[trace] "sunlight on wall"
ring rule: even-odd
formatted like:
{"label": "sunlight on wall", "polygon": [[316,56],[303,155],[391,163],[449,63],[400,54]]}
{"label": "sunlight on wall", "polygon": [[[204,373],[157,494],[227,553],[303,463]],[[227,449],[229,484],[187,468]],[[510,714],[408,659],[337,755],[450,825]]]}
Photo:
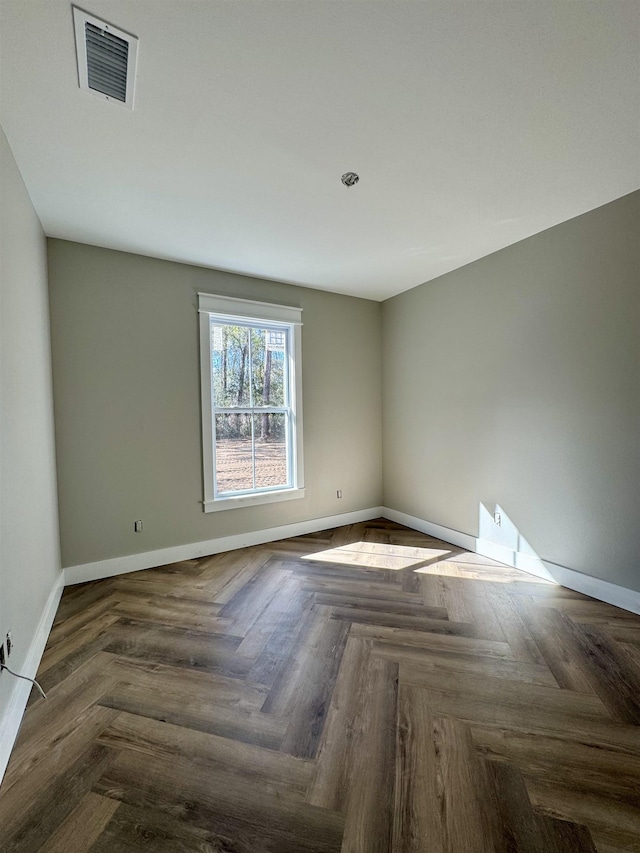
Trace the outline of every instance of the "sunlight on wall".
{"label": "sunlight on wall", "polygon": [[[493,513],[484,504],[479,503],[479,534],[476,540],[476,549],[477,553],[490,558],[496,560],[550,582],[557,583],[548,568],[520,532],[501,506],[496,504]],[[500,526],[495,522],[494,517],[497,512],[500,516]]]}

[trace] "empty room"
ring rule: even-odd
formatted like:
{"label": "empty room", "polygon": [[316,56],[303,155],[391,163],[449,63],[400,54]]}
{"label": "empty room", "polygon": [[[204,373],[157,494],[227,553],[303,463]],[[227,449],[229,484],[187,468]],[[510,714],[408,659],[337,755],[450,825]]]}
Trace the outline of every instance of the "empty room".
{"label": "empty room", "polygon": [[640,4],[633,0],[89,0],[0,0],[0,852],[12,853],[640,853]]}

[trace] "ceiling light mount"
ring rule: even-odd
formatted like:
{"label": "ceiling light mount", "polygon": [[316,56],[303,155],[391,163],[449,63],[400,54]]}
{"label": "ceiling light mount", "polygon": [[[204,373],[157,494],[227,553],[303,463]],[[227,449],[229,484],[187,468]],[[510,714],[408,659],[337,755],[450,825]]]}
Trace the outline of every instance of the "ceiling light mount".
{"label": "ceiling light mount", "polygon": [[351,187],[358,183],[360,179],[358,174],[354,172],[347,172],[342,175],[341,180],[343,184],[347,187]]}

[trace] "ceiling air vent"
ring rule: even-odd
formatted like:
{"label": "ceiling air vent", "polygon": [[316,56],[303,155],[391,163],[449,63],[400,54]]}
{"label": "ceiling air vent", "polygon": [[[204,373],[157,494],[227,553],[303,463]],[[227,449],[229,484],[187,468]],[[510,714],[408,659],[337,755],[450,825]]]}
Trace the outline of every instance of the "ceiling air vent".
{"label": "ceiling air vent", "polygon": [[76,7],[73,8],[79,81],[80,88],[97,95],[107,100],[119,102],[132,109],[138,39],[91,15]]}

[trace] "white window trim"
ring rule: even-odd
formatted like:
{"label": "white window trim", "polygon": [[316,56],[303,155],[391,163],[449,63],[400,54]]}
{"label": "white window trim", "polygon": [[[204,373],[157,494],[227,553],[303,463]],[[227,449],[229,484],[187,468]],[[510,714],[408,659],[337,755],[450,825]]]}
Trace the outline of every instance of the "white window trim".
{"label": "white window trim", "polygon": [[[199,314],[201,399],[204,497],[203,508],[206,513],[301,498],[305,497],[304,482],[302,410],[302,344],[301,340],[302,310],[298,308],[204,293],[198,293],[198,308]],[[289,372],[291,414],[294,438],[291,449],[292,487],[229,497],[215,497],[214,486],[214,437],[212,403],[210,314],[214,314],[224,322],[263,322],[271,326],[279,323],[291,329],[291,354]]]}

